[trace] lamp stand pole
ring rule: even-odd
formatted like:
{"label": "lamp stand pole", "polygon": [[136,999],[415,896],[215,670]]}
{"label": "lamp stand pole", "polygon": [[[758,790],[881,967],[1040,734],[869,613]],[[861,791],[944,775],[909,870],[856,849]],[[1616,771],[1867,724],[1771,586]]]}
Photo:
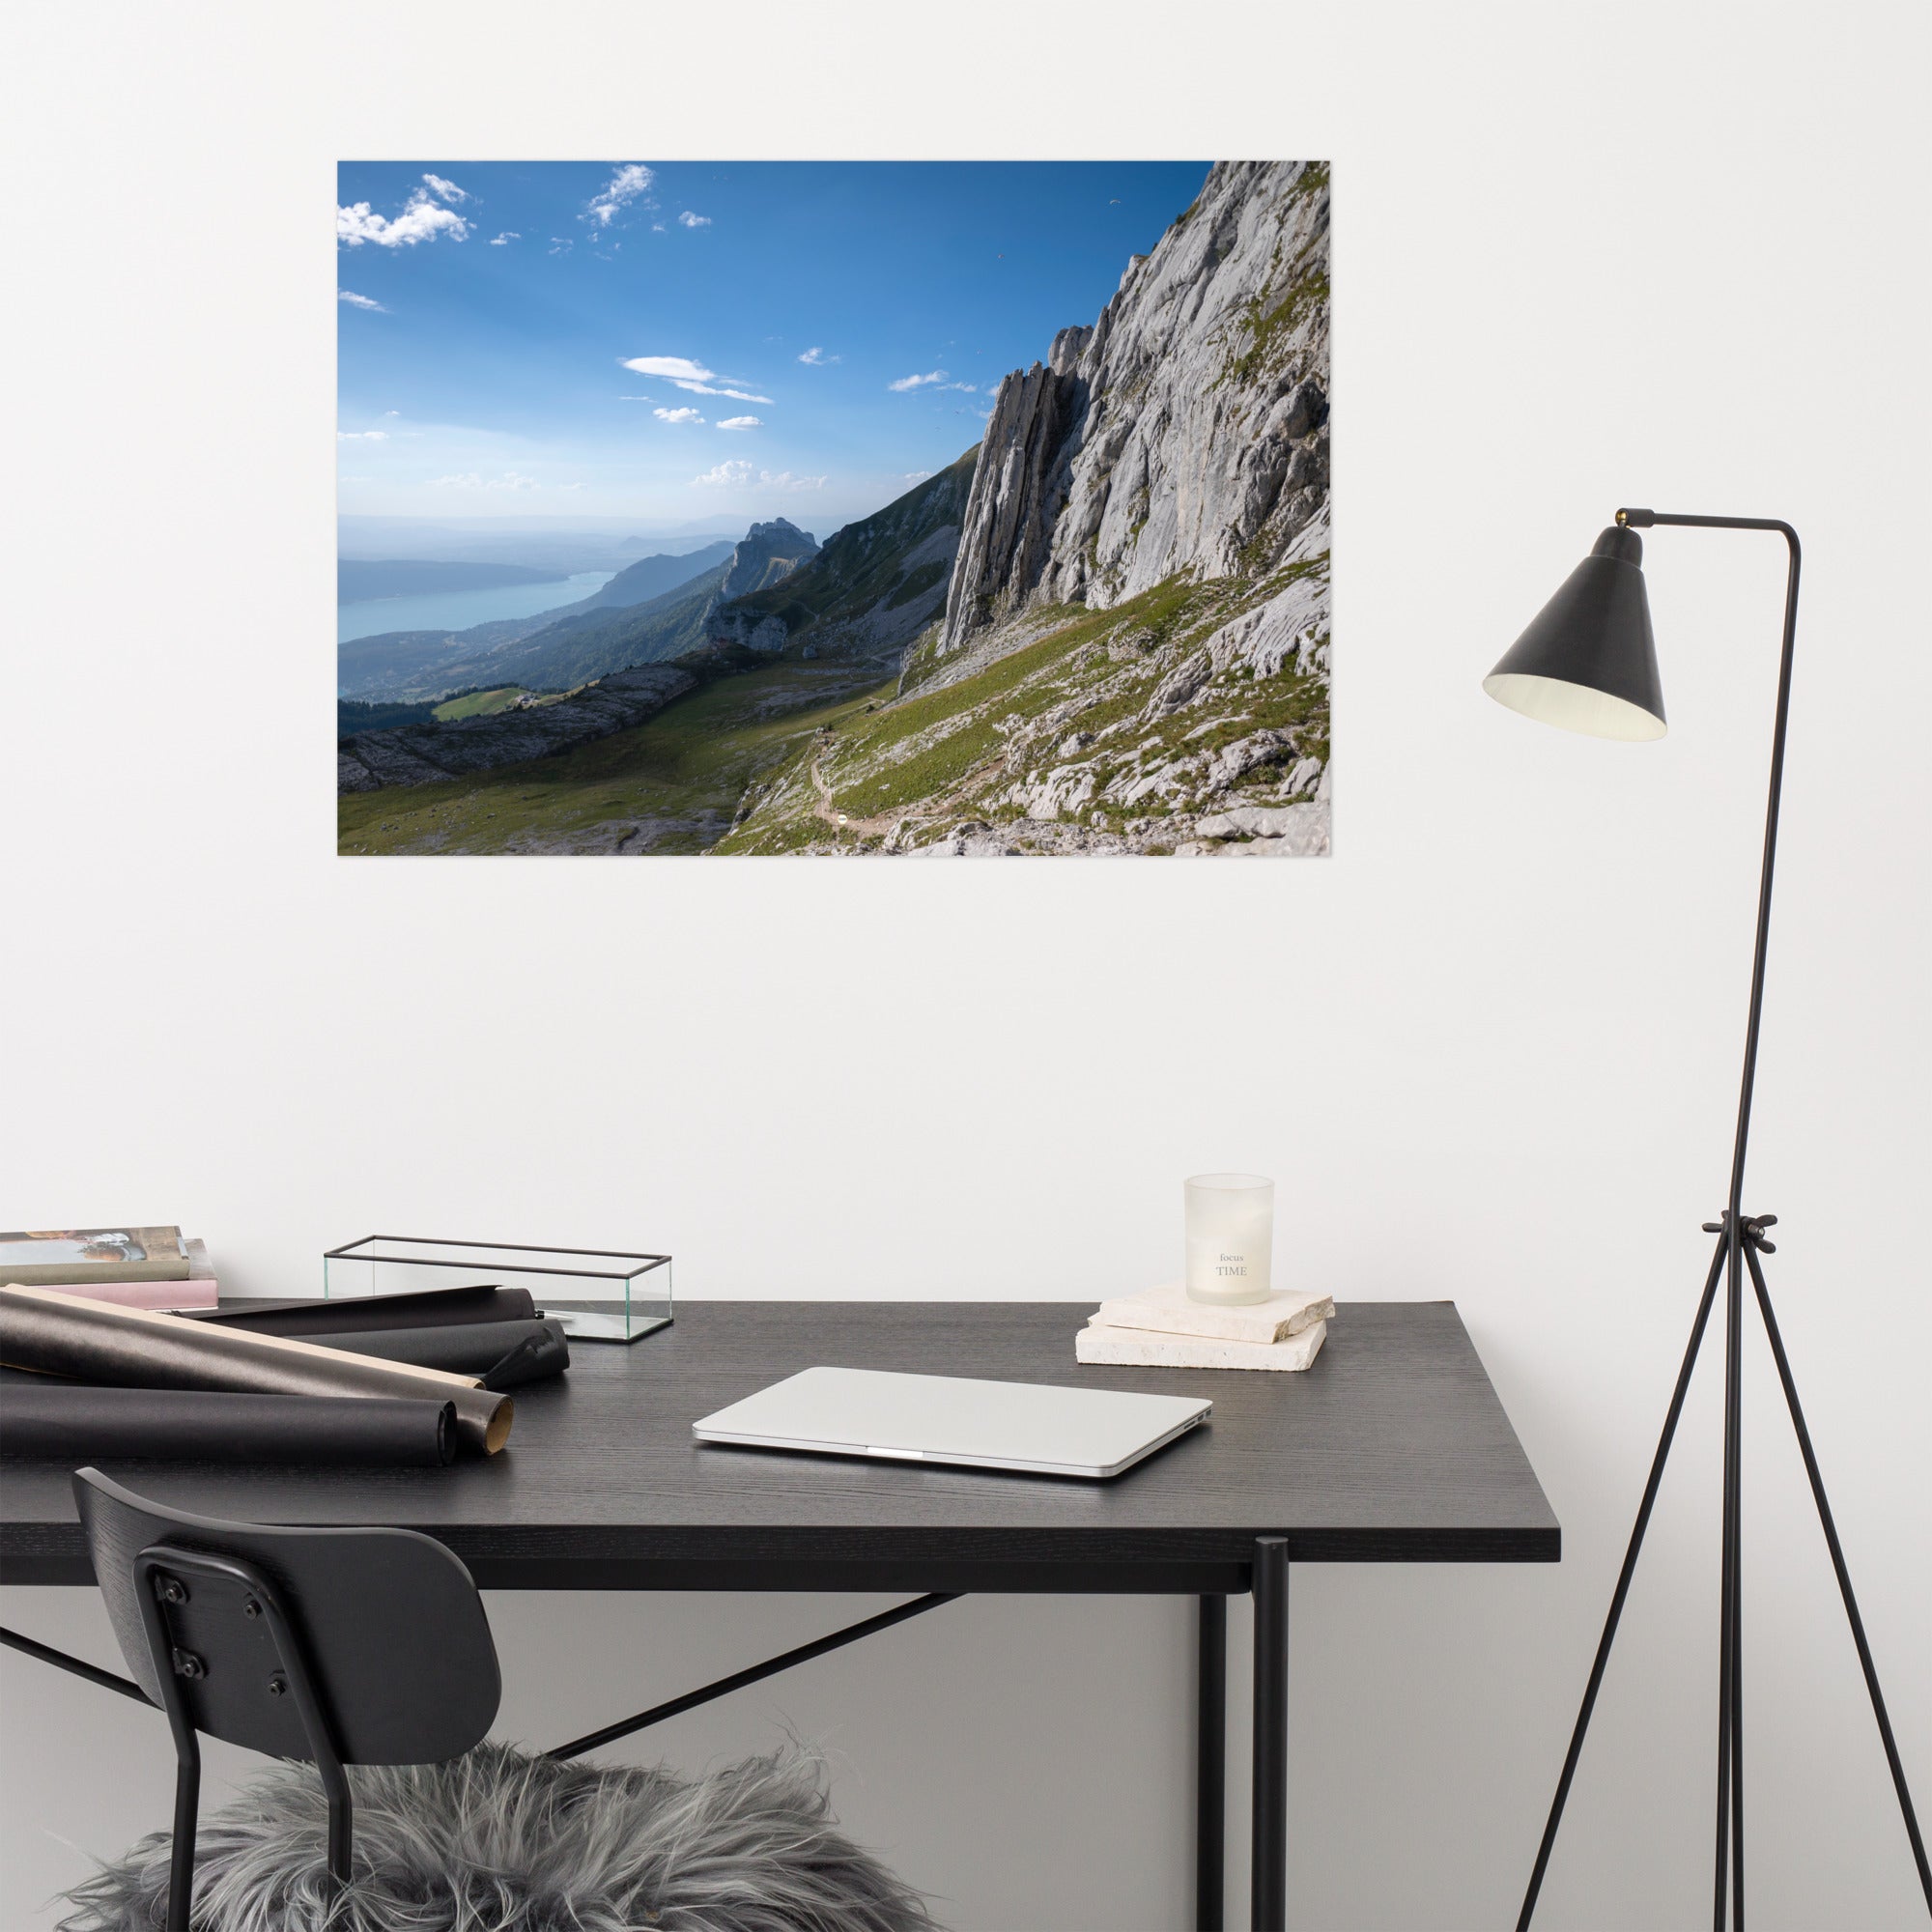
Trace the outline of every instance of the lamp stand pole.
{"label": "lamp stand pole", "polygon": [[1760,1028],[1794,649],[1801,552],[1796,531],[1778,520],[1675,515],[1621,508],[1615,516],[1619,526],[1669,526],[1778,532],[1787,543],[1789,562],[1743,1076],[1726,1208],[1705,1231],[1719,1236],[1716,1248],[1519,1918],[1519,1932],[1527,1932],[1720,1280],[1725,1287],[1725,1381],[1720,1593],[1719,1727],[1713,1927],[1745,1927],[1741,1563],[1742,1364],[1745,1276],[1748,1274],[1796,1433],[1877,1722],[1928,1910],[1932,1913],[1932,1874],[1838,1537],[1758,1257],[1775,1251],[1765,1235],[1777,1216],[1744,1213],[1741,1208]]}

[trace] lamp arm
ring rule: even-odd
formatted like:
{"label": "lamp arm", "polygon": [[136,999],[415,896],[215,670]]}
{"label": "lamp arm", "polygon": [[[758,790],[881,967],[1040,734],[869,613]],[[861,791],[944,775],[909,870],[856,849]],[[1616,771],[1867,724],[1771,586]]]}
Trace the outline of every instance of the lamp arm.
{"label": "lamp arm", "polygon": [[1802,552],[1795,528],[1780,520],[1678,515],[1636,508],[1618,508],[1616,524],[1634,527],[1663,526],[1775,531],[1784,536],[1788,551],[1788,571],[1753,959],[1749,1009],[1728,1207],[1733,1231],[1740,1223],[1742,1192],[1757,1058],[1795,641],[1795,629]]}

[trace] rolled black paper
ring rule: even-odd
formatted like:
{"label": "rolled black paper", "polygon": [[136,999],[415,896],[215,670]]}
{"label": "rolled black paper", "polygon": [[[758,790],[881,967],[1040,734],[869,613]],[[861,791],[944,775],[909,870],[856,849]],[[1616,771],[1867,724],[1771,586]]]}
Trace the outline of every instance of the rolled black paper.
{"label": "rolled black paper", "polygon": [[492,1391],[505,1391],[561,1372],[546,1365],[546,1344],[536,1336],[529,1336],[516,1345],[479,1378],[481,1386]]}
{"label": "rolled black paper", "polygon": [[75,1467],[97,1458],[361,1466],[437,1466],[452,1462],[455,1448],[454,1406],[430,1400],[365,1399],[84,1386],[52,1380],[37,1387],[11,1377],[0,1387],[0,1456],[58,1460]]}
{"label": "rolled black paper", "polygon": [[213,1310],[189,1312],[189,1319],[219,1326],[239,1328],[252,1332],[319,1339],[330,1334],[532,1320],[537,1312],[528,1290],[482,1285],[365,1296],[229,1302]]}
{"label": "rolled black paper", "polygon": [[520,1353],[515,1381],[494,1380],[491,1387],[507,1387],[559,1374],[568,1367],[570,1355],[561,1323],[554,1319],[511,1321],[465,1323],[427,1328],[384,1329],[367,1332],[315,1334],[306,1338],[323,1347],[463,1375],[483,1377],[514,1353]]}
{"label": "rolled black paper", "polygon": [[35,1287],[0,1285],[0,1363],[96,1383],[137,1388],[448,1402],[455,1407],[459,1443],[474,1453],[495,1453],[508,1438],[514,1413],[512,1398],[480,1388],[473,1378],[357,1355],[298,1338],[263,1335],[189,1321],[172,1314],[115,1307]]}

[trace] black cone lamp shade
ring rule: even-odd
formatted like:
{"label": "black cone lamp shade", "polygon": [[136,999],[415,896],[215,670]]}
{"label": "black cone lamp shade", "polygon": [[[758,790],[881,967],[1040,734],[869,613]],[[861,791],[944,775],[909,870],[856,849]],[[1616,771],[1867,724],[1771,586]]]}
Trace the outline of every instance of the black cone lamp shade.
{"label": "black cone lamp shade", "polygon": [[1629,741],[1655,740],[1666,734],[1665,717],[1641,560],[1642,541],[1634,530],[1619,526],[1605,529],[1594,547],[1484,681],[1484,689],[1498,701],[1530,718],[1586,735]]}

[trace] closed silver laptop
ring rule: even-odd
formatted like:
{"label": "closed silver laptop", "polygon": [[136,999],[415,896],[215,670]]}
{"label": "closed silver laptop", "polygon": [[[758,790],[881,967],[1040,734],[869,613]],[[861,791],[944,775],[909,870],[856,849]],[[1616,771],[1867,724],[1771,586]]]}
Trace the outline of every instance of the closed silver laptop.
{"label": "closed silver laptop", "polygon": [[1212,1403],[1196,1398],[814,1366],[694,1423],[694,1435],[707,1442],[1090,1478],[1113,1477],[1208,1418]]}

